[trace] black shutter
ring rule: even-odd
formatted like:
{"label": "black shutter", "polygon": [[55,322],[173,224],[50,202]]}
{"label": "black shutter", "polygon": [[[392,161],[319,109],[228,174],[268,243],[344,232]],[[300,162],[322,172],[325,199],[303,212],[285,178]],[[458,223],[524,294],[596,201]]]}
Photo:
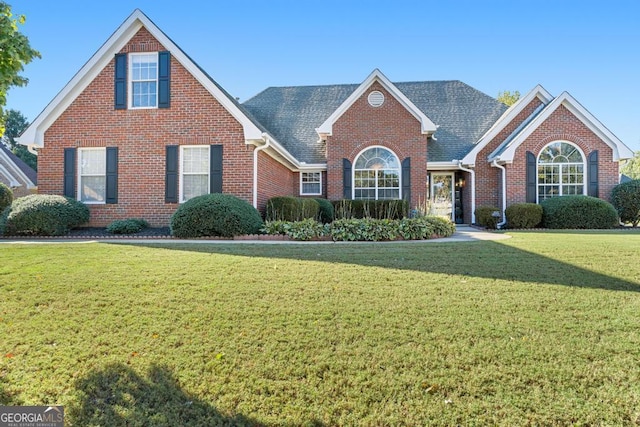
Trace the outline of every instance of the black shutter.
{"label": "black shutter", "polygon": [[410,174],[411,168],[411,161],[409,156],[402,161],[402,195],[404,200],[411,201],[411,178]]}
{"label": "black shutter", "polygon": [[588,157],[588,173],[587,171],[588,179],[588,195],[594,197],[599,197],[599,191],[598,156],[598,150],[594,150]]}
{"label": "black shutter", "polygon": [[106,147],[106,193],[105,202],[108,204],[117,204],[118,184],[118,147]]}
{"label": "black shutter", "polygon": [[532,152],[526,151],[526,203],[536,203],[537,197],[536,174],[537,176],[537,165],[536,156]]}
{"label": "black shutter", "polygon": [[165,189],[165,203],[178,203],[178,145],[171,145],[166,147],[166,158]]}
{"label": "black shutter", "polygon": [[347,159],[343,157],[343,198],[348,200],[352,199],[352,166],[351,162]]}
{"label": "black shutter", "polygon": [[64,170],[63,191],[64,196],[68,197],[75,198],[76,167],[76,148],[64,148],[64,157],[63,166]]}
{"label": "black shutter", "polygon": [[222,193],[223,175],[222,171],[223,163],[223,145],[210,145],[210,193]]}
{"label": "black shutter", "polygon": [[127,109],[127,54],[115,54],[115,88],[114,105],[115,109]]}
{"label": "black shutter", "polygon": [[169,108],[170,104],[170,52],[166,51],[159,52],[158,57],[159,64],[158,65],[158,108]]}

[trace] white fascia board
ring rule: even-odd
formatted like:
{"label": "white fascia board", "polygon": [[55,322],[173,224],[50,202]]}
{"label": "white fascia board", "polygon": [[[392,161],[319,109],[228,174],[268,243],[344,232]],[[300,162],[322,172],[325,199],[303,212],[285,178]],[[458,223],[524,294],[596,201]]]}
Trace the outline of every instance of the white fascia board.
{"label": "white fascia board", "polygon": [[327,164],[325,163],[309,164],[302,162],[301,162],[298,169],[302,172],[322,171],[326,171],[327,169]]}
{"label": "white fascia board", "polygon": [[527,126],[515,137],[501,155],[496,160],[507,162],[512,162],[517,148],[547,119],[562,105],[566,108],[575,116],[590,130],[612,149],[613,155],[613,161],[619,161],[623,159],[632,158],[634,154],[632,150],[628,147],[610,131],[594,116],[567,92],[565,91],[555,99]]}
{"label": "white fascia board", "polygon": [[490,142],[510,123],[537,97],[545,105],[549,104],[553,98],[550,93],[539,84],[534,88],[530,92],[507,109],[499,119],[494,124],[478,141],[473,149],[462,159],[462,163],[466,165],[475,165],[478,153]]}
{"label": "white fascia board", "polygon": [[0,156],[2,161],[0,161],[0,169],[10,182],[10,186],[14,187],[18,187],[23,185],[23,183],[26,184],[27,188],[34,188],[35,185],[29,178],[14,162],[3,150],[0,150]]}
{"label": "white fascia board", "polygon": [[379,69],[375,69],[358,87],[326,120],[320,127],[316,128],[316,132],[321,136],[332,135],[332,126],[351,106],[357,99],[359,99],[372,84],[377,81],[421,123],[421,132],[424,134],[432,134],[437,130],[437,126],[384,75]]}
{"label": "white fascia board", "polygon": [[9,182],[8,183],[10,188],[13,188],[21,186],[21,184],[15,177],[4,165],[0,163],[0,175],[4,176]]}
{"label": "white fascia board", "polygon": [[243,127],[245,139],[260,139],[262,132],[211,80],[193,61],[188,58],[176,44],[172,41],[140,10],[136,9],[54,98],[18,139],[18,142],[24,145],[35,145],[43,148],[44,142],[44,133],[95,78],[113,58],[141,28],[145,27],[158,42],[171,52],[172,56],[200,82],[212,95]]}
{"label": "white fascia board", "polygon": [[460,161],[456,160],[445,162],[427,162],[427,171],[434,171],[451,170],[455,170],[460,169]]}

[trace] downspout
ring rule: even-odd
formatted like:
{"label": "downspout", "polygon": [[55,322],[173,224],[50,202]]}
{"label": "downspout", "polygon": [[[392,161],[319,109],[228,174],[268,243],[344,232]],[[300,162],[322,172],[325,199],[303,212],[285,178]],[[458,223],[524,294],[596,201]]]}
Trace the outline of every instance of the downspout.
{"label": "downspout", "polygon": [[502,173],[502,211],[503,221],[495,225],[498,229],[502,228],[506,223],[506,168],[498,164],[496,160],[492,160],[491,166],[501,169]]}
{"label": "downspout", "polygon": [[258,153],[263,150],[270,146],[270,141],[268,137],[265,137],[265,144],[254,149],[253,164],[253,204],[254,208],[258,209]]}
{"label": "downspout", "polygon": [[462,161],[459,161],[458,166],[460,170],[464,171],[469,173],[471,178],[471,223],[474,224],[475,222],[475,218],[476,196],[475,173],[475,169],[464,168],[462,165]]}

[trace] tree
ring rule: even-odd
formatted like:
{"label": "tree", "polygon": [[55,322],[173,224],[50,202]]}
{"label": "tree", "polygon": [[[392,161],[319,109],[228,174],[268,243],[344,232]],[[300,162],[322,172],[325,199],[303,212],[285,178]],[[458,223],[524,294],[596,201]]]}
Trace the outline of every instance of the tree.
{"label": "tree", "polygon": [[14,86],[23,86],[28,83],[28,79],[20,75],[23,70],[25,65],[31,62],[35,58],[40,58],[40,53],[30,46],[28,38],[19,32],[18,25],[23,25],[26,19],[24,15],[14,17],[11,11],[11,6],[1,1],[0,2],[0,102],[0,135],[4,133],[4,115],[3,108],[6,104],[6,96],[9,89]]}
{"label": "tree", "polygon": [[512,94],[511,92],[507,90],[508,91],[503,91],[498,93],[498,95],[497,100],[507,105],[508,106],[510,106],[516,103],[520,98],[520,92],[515,90]]}
{"label": "tree", "polygon": [[35,170],[37,170],[37,156],[29,152],[26,146],[17,143],[16,138],[28,127],[29,123],[23,114],[16,110],[11,109],[6,111],[5,116],[5,132],[2,138],[2,142],[18,157]]}
{"label": "tree", "polygon": [[636,151],[634,157],[625,161],[620,170],[620,173],[625,175],[633,179],[640,179],[640,151]]}

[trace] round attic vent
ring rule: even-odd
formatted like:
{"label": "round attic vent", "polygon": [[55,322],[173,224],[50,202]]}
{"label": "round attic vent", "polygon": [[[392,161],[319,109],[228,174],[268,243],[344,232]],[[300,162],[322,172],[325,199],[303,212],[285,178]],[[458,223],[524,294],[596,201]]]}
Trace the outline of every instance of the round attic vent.
{"label": "round attic vent", "polygon": [[381,106],[384,102],[385,99],[384,94],[379,91],[372,91],[368,96],[368,103],[373,107],[377,107]]}

